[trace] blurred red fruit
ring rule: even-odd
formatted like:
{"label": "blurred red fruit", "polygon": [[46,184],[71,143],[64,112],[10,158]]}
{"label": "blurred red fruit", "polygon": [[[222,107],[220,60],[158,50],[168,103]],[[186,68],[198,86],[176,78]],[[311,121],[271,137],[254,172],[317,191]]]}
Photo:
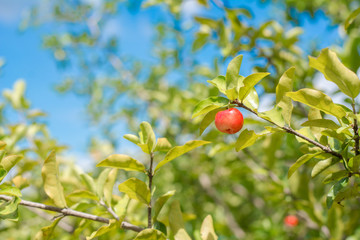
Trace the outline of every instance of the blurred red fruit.
{"label": "blurred red fruit", "polygon": [[285,217],[284,221],[285,225],[292,227],[293,227],[297,226],[299,221],[298,222],[298,218],[294,215],[289,215]]}

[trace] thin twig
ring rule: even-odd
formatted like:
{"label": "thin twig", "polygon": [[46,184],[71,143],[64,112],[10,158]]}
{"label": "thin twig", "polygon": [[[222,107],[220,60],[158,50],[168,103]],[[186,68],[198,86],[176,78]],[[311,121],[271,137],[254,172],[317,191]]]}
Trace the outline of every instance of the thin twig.
{"label": "thin twig", "polygon": [[[24,205],[24,206],[42,209],[55,212],[61,213],[65,216],[72,216],[80,218],[87,219],[91,220],[105,223],[109,223],[110,219],[78,211],[67,208],[61,208],[40,203],[23,200],[21,200],[20,205]],[[121,227],[124,229],[135,231],[135,232],[139,232],[143,230],[143,228],[131,224],[126,222],[122,222]],[[0,200],[10,201],[12,200],[12,196],[0,195]]]}
{"label": "thin twig", "polygon": [[[147,174],[149,179],[149,189],[151,194],[152,186],[152,180],[154,175],[153,174],[153,170],[152,172],[154,157],[154,153],[151,152],[150,155],[150,166]],[[152,208],[151,197],[150,200],[148,207],[148,228],[151,228],[152,226]]]}
{"label": "thin twig", "polygon": [[323,145],[305,136],[288,126],[280,126],[272,121],[262,117],[258,115],[258,113],[251,109],[246,106],[237,99],[235,99],[232,103],[236,104],[239,107],[243,108],[259,117],[282,129],[289,133],[299,137],[318,147],[325,152],[331,154],[336,157],[343,159],[342,155],[339,153],[331,149],[330,147],[326,146]]}
{"label": "thin twig", "polygon": [[108,207],[102,199],[99,203],[100,203],[100,205],[104,207],[118,222],[120,219],[119,217],[109,205]]}
{"label": "thin twig", "polygon": [[[354,116],[354,120],[353,129],[354,133],[355,149],[355,155],[359,155],[359,140],[358,125],[356,116]],[[352,106],[352,107],[354,115],[356,115],[355,103],[353,99]]]}

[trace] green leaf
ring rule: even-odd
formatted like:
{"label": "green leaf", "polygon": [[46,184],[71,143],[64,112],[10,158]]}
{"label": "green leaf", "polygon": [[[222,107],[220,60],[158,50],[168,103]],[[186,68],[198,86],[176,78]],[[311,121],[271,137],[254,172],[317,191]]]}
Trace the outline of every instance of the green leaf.
{"label": "green leaf", "polygon": [[67,207],[66,205],[66,201],[64,195],[63,188],[60,182],[59,175],[59,171],[58,166],[56,160],[56,156],[55,151],[52,151],[46,159],[42,168],[42,176],[44,184],[44,189],[47,195],[53,200],[55,205],[61,208],[63,208]]}
{"label": "green leaf", "polygon": [[337,56],[335,52],[332,51],[325,47],[321,52],[318,58],[316,58],[309,56],[310,63],[310,67],[312,67],[318,70],[323,73],[326,79],[330,81],[335,83],[343,93],[354,99],[359,94],[360,90],[360,81],[356,74],[349,69],[341,63]]}
{"label": "green leaf", "polygon": [[138,136],[131,134],[125,134],[123,137],[127,140],[135,144],[140,144],[140,140]]}
{"label": "green leaf", "polygon": [[334,121],[327,119],[317,119],[315,120],[311,120],[307,121],[300,125],[303,126],[316,127],[332,129],[333,130],[335,130],[341,127],[334,122]]}
{"label": "green leaf", "polygon": [[206,81],[210,83],[213,85],[218,88],[218,90],[222,93],[226,94],[226,81],[225,76],[217,76],[217,77],[211,80]]}
{"label": "green leaf", "polygon": [[244,129],[240,134],[235,144],[235,147],[236,151],[239,151],[254,144],[258,137],[260,137],[260,136],[256,134],[253,130]]}
{"label": "green leaf", "polygon": [[247,97],[243,100],[243,104],[253,110],[257,110],[259,106],[259,98],[255,88],[252,88],[249,93]]}
{"label": "green leaf", "polygon": [[180,229],[184,229],[184,223],[182,213],[180,208],[180,204],[178,200],[176,200],[171,203],[169,211],[169,216],[168,216],[170,228],[173,234],[176,235],[176,234]]}
{"label": "green leaf", "polygon": [[166,240],[166,236],[161,232],[155,229],[146,229],[138,233],[138,234],[134,240]]}
{"label": "green leaf", "polygon": [[239,92],[238,99],[242,101],[247,97],[250,92],[258,82],[271,73],[255,73],[246,77],[243,81],[244,86],[240,88]]}
{"label": "green leaf", "polygon": [[3,150],[6,146],[8,144],[4,143],[6,142],[0,141],[0,150]]}
{"label": "green leaf", "polygon": [[59,222],[63,217],[58,217],[48,226],[41,228],[41,230],[36,234],[35,239],[36,240],[49,240],[53,239],[52,236],[53,233],[55,228]]}
{"label": "green leaf", "polygon": [[161,152],[165,152],[169,151],[172,147],[171,143],[166,139],[168,138],[158,138],[154,152],[160,151]]}
{"label": "green leaf", "polygon": [[238,94],[237,87],[233,87],[228,89],[225,91],[225,94],[230,101],[234,101],[237,97],[238,99]]}
{"label": "green leaf", "polygon": [[86,240],[90,240],[105,234],[110,231],[116,228],[117,227],[117,223],[115,219],[110,219],[109,224],[101,227],[97,230],[92,233],[89,237],[86,237]]}
{"label": "green leaf", "polygon": [[312,89],[305,88],[295,92],[289,92],[285,94],[292,99],[292,100],[300,102],[305,104],[309,106],[320,110],[326,113],[334,116],[340,119],[346,115],[345,111],[342,107],[337,105],[333,103],[332,99],[328,96],[320,91]]}
{"label": "green leaf", "polygon": [[16,155],[11,155],[6,157],[1,160],[0,164],[8,173],[11,169],[11,168],[15,166],[23,157],[24,156]]}
{"label": "green leaf", "polygon": [[326,202],[328,209],[330,209],[337,194],[345,189],[348,184],[348,178],[343,178],[343,179],[333,185],[329,191],[329,193],[327,195]]}
{"label": "green leaf", "polygon": [[178,229],[180,230],[175,234],[174,239],[177,240],[191,240],[190,236],[187,233],[183,227],[182,229]]}
{"label": "green leaf", "polygon": [[226,82],[228,87],[230,84],[231,83],[235,83],[238,79],[240,69],[242,60],[243,59],[243,55],[240,55],[232,59],[227,68],[226,77]]}
{"label": "green leaf", "polygon": [[297,169],[304,164],[313,158],[321,154],[322,154],[322,152],[319,152],[311,154],[306,154],[300,157],[290,168],[288,172],[288,178],[290,178]]}
{"label": "green leaf", "polygon": [[96,165],[96,167],[109,167],[121,169],[128,171],[134,171],[145,172],[145,167],[143,164],[127,155],[119,154],[115,154],[111,155],[107,158]]}
{"label": "green leaf", "polygon": [[159,221],[156,221],[155,219],[153,226],[153,228],[158,230],[164,234],[166,237],[167,233],[167,228],[165,224]]}
{"label": "green leaf", "polygon": [[124,192],[125,193],[131,198],[139,201],[146,204],[149,204],[151,197],[150,191],[146,184],[142,181],[138,179],[134,178],[130,178],[124,182],[120,184],[119,184],[118,188],[120,192]]}
{"label": "green leaf", "polygon": [[18,206],[21,201],[22,200],[18,197],[14,197],[11,201],[6,202],[1,205],[0,206],[0,219],[5,219],[13,221],[18,221]]}
{"label": "green leaf", "polygon": [[264,119],[266,119],[272,122],[281,127],[283,127],[285,124],[284,117],[283,119],[282,113],[283,111],[277,106],[274,107],[274,108],[268,111],[259,113],[259,116]]}
{"label": "green leaf", "polygon": [[200,140],[194,140],[186,142],[183,146],[177,146],[170,149],[163,160],[159,162],[155,169],[155,172],[162,167],[162,166],[178,157],[196,148],[206,144],[208,144],[211,142]]}
{"label": "green leaf", "polygon": [[192,118],[194,118],[203,114],[205,114],[217,108],[225,106],[229,104],[229,100],[226,98],[216,96],[218,97],[210,97],[206,99],[201,101],[196,105],[194,110],[193,113]]}
{"label": "green leaf", "polygon": [[226,109],[227,108],[218,108],[213,110],[209,112],[208,112],[202,120],[200,124],[200,136],[205,130],[215,119],[216,114],[220,111],[222,111]]}
{"label": "green leaf", "polygon": [[2,184],[1,186],[0,184],[0,194],[8,195],[12,196],[21,197],[22,195],[20,189],[17,188],[12,186]]}
{"label": "green leaf", "polygon": [[200,231],[202,240],[217,240],[218,238],[214,230],[213,224],[213,220],[211,216],[212,215],[208,215],[204,220],[201,226],[201,230]]}
{"label": "green leaf", "polygon": [[89,175],[85,173],[81,173],[80,176],[80,177],[82,181],[87,187],[91,192],[95,194],[96,193],[95,182],[93,178]]}
{"label": "green leaf", "polygon": [[141,133],[142,131],[143,139],[144,143],[148,146],[148,153],[153,152],[154,148],[155,148],[156,140],[155,134],[151,126],[148,122],[142,122],[140,125]]}
{"label": "green leaf", "polygon": [[112,198],[113,187],[116,181],[117,173],[118,170],[116,169],[111,169],[111,170],[105,183],[104,188],[104,193],[105,201],[108,206],[111,206]]}
{"label": "green leaf", "polygon": [[282,109],[281,113],[287,125],[290,125],[293,106],[291,99],[287,96],[286,95],[287,92],[291,92],[293,89],[293,80],[295,72],[295,67],[291,67],[286,71],[282,75],[276,88],[276,104]]}
{"label": "green leaf", "polygon": [[313,178],[317,176],[331,166],[339,162],[341,160],[338,158],[333,158],[331,157],[324,160],[317,162],[313,168],[311,173],[311,177],[313,177]]}
{"label": "green leaf", "polygon": [[89,199],[97,201],[99,200],[99,197],[93,193],[89,191],[85,190],[75,190],[75,191],[71,193],[68,196],[67,194],[67,198],[82,198]]}
{"label": "green leaf", "polygon": [[346,170],[342,170],[335,172],[331,173],[327,176],[324,178],[323,183],[325,184],[335,181],[337,181],[345,177],[349,176],[349,172]]}
{"label": "green leaf", "polygon": [[352,171],[357,172],[359,171],[360,161],[360,155],[358,155],[354,156],[355,157],[349,159],[348,165]]}
{"label": "green leaf", "polygon": [[175,190],[171,191],[170,191],[159,197],[156,201],[154,207],[154,214],[153,219],[156,220],[160,212],[164,205],[168,200],[171,197],[175,194]]}
{"label": "green leaf", "polygon": [[110,169],[104,169],[100,174],[98,178],[97,177],[96,186],[96,193],[100,200],[101,198],[102,200],[104,193],[104,186],[107,179],[110,171],[112,170]]}
{"label": "green leaf", "polygon": [[347,18],[344,23],[344,27],[346,31],[350,25],[354,20],[360,13],[360,8],[359,8],[355,10],[351,12],[351,13]]}
{"label": "green leaf", "polygon": [[195,37],[192,47],[192,51],[195,52],[202,48],[207,42],[210,35],[209,33],[205,32],[198,32]]}
{"label": "green leaf", "polygon": [[7,174],[7,172],[0,164],[0,182],[4,179]]}

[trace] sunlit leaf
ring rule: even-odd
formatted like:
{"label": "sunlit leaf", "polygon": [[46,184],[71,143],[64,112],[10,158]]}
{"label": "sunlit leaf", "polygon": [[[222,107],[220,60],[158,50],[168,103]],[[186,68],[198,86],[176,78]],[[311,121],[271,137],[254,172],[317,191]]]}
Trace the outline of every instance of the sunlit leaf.
{"label": "sunlit leaf", "polygon": [[97,201],[99,200],[99,197],[97,196],[93,193],[89,191],[85,190],[75,190],[75,191],[71,193],[68,196],[67,194],[67,198],[74,198],[89,199]]}
{"label": "sunlit leaf", "polygon": [[259,98],[255,88],[252,88],[247,96],[243,101],[243,104],[253,110],[257,110],[259,106]]}
{"label": "sunlit leaf", "polygon": [[276,88],[276,104],[282,109],[281,113],[287,125],[290,125],[292,111],[293,109],[293,105],[291,99],[287,96],[286,95],[287,92],[291,92],[293,89],[293,80],[295,72],[295,67],[291,67],[286,71],[282,75]]}
{"label": "sunlit leaf", "polygon": [[104,188],[104,195],[105,201],[108,206],[111,206],[112,198],[113,187],[116,181],[117,173],[118,170],[116,169],[111,169],[111,170],[105,183]]}
{"label": "sunlit leaf", "polygon": [[211,216],[212,215],[208,215],[204,220],[201,226],[201,230],[200,231],[202,240],[217,240],[218,238],[218,237],[215,232],[213,224],[213,220]]}
{"label": "sunlit leaf", "polygon": [[130,198],[135,199],[143,203],[148,204],[149,204],[151,196],[150,191],[147,185],[142,181],[138,179],[134,178],[130,178],[124,182],[120,184],[119,184],[118,188],[120,192],[123,192],[127,194]]}
{"label": "sunlit leaf", "polygon": [[300,126],[318,127],[322,128],[326,128],[334,130],[338,129],[340,126],[335,123],[334,121],[327,119],[317,119],[315,120],[310,120],[305,122]]}
{"label": "sunlit leaf", "polygon": [[323,73],[326,79],[330,81],[335,83],[343,93],[354,99],[359,94],[360,90],[360,81],[356,74],[349,69],[341,63],[337,56],[335,52],[332,51],[325,47],[321,52],[318,58],[316,58],[309,56],[310,66],[318,70]]}
{"label": "sunlit leaf", "polygon": [[240,88],[239,92],[238,99],[242,101],[247,97],[250,92],[258,82],[271,73],[255,73],[245,77],[245,79],[243,81],[244,86]]}
{"label": "sunlit leaf", "polygon": [[161,232],[155,229],[146,229],[138,233],[138,234],[134,240],[166,240],[166,236]]}
{"label": "sunlit leaf", "polygon": [[12,196],[21,197],[22,195],[20,189],[17,188],[12,186],[2,184],[1,186],[0,184],[0,194],[8,195]]}
{"label": "sunlit leaf", "polygon": [[135,144],[139,144],[140,142],[140,140],[138,136],[131,134],[125,134],[123,137],[127,140]]}
{"label": "sunlit leaf", "polygon": [[155,147],[156,141],[155,133],[154,132],[151,126],[148,122],[143,122],[140,124],[140,128],[142,133],[144,143],[148,146],[148,151],[149,153],[153,151]]}
{"label": "sunlit leaf", "polygon": [[108,177],[109,173],[112,170],[110,169],[104,169],[100,174],[96,181],[96,193],[100,200],[101,198],[102,200],[104,193],[104,189],[105,183]]}
{"label": "sunlit leaf", "polygon": [[116,220],[115,219],[111,219],[108,225],[103,226],[101,227],[97,230],[93,232],[90,236],[86,237],[86,240],[90,240],[105,234],[110,231],[116,228],[117,226]]}
{"label": "sunlit leaf", "polygon": [[0,205],[0,219],[5,219],[13,221],[18,221],[18,205],[20,204],[21,200],[19,197],[14,197],[12,200],[7,202]]}
{"label": "sunlit leaf", "polygon": [[348,184],[348,178],[345,178],[341,180],[333,185],[329,191],[328,195],[327,193],[326,203],[328,208],[330,209],[337,194],[344,190]]}
{"label": "sunlit leaf", "polygon": [[0,164],[8,173],[11,169],[11,168],[15,166],[23,157],[24,156],[16,155],[5,156],[1,161]]}
{"label": "sunlit leaf", "polygon": [[354,20],[360,13],[360,8],[355,9],[357,10],[352,11],[350,15],[347,18],[344,23],[344,27],[346,31],[348,28]]}
{"label": "sunlit leaf", "polygon": [[3,150],[6,146],[8,144],[4,143],[6,142],[0,141],[0,150]]}
{"label": "sunlit leaf", "polygon": [[276,106],[275,107],[268,111],[259,113],[259,116],[264,119],[266,119],[272,122],[281,127],[283,127],[285,124],[285,122],[282,114],[283,110]]}
{"label": "sunlit leaf", "polygon": [[322,152],[319,152],[311,154],[306,154],[302,156],[298,159],[297,160],[290,168],[288,172],[288,178],[290,178],[297,169],[304,164],[313,158],[321,154],[322,154]]}
{"label": "sunlit leaf", "polygon": [[239,151],[254,144],[257,139],[259,136],[252,130],[244,129],[240,134],[235,144],[235,147],[236,151]]}
{"label": "sunlit leaf", "polygon": [[200,135],[204,132],[207,127],[215,120],[215,117],[218,112],[227,109],[225,108],[217,108],[207,113],[204,117],[200,123]]}
{"label": "sunlit leaf", "polygon": [[121,169],[128,171],[136,171],[143,172],[145,171],[145,167],[143,164],[127,155],[119,154],[113,154],[108,157],[104,160],[97,164],[96,167],[109,167]]}
{"label": "sunlit leaf", "polygon": [[52,236],[53,233],[55,228],[59,222],[64,217],[58,217],[48,226],[41,228],[41,230],[36,234],[35,239],[36,240],[49,240],[53,239]]}
{"label": "sunlit leaf", "polygon": [[66,203],[64,195],[63,188],[60,182],[58,165],[57,164],[55,151],[52,151],[46,159],[42,168],[42,176],[44,184],[44,189],[47,195],[53,200],[55,205],[62,208],[66,207]]}
{"label": "sunlit leaf", "polygon": [[225,76],[219,76],[211,80],[206,81],[210,83],[213,85],[218,88],[219,91],[225,94],[226,90],[226,81]]}
{"label": "sunlit leaf", "polygon": [[168,138],[158,138],[154,152],[160,151],[161,152],[166,152],[171,149],[172,145],[171,144],[167,139]]}
{"label": "sunlit leaf", "polygon": [[204,100],[203,100],[196,105],[193,112],[192,118],[194,118],[203,114],[205,114],[217,108],[225,106],[229,104],[229,100],[227,98],[221,97],[210,97]]}
{"label": "sunlit leaf", "polygon": [[190,236],[188,234],[185,230],[186,229],[182,228],[178,230],[174,237],[175,240],[191,240]]}
{"label": "sunlit leaf", "polygon": [[156,220],[160,212],[164,205],[168,200],[171,197],[175,194],[175,190],[171,191],[170,191],[159,197],[156,201],[154,207],[154,214],[153,219]]}
{"label": "sunlit leaf", "polygon": [[169,211],[169,216],[168,216],[170,228],[173,234],[176,235],[176,234],[180,229],[184,229],[184,223],[182,213],[180,208],[180,204],[178,200],[176,200],[171,203]]}
{"label": "sunlit leaf", "polygon": [[346,115],[345,111],[342,107],[335,104],[333,102],[331,98],[325,94],[317,90],[313,89],[304,88],[296,92],[289,92],[285,94],[292,99],[292,100],[300,102],[305,104],[309,106],[320,110],[326,113],[334,116],[340,119]]}
{"label": "sunlit leaf", "polygon": [[335,181],[337,181],[348,176],[349,176],[349,172],[346,170],[342,170],[335,172],[331,173],[323,179],[323,183],[325,184]]}
{"label": "sunlit leaf", "polygon": [[239,74],[240,69],[242,60],[243,59],[243,55],[240,55],[232,59],[227,68],[226,76],[226,80],[227,86],[229,86],[231,82],[232,83],[236,81],[237,81]]}
{"label": "sunlit leaf", "polygon": [[341,160],[338,158],[334,158],[330,157],[330,158],[317,162],[313,168],[311,173],[311,177],[315,177],[324,171],[331,166],[339,162]]}
{"label": "sunlit leaf", "polygon": [[189,141],[182,146],[178,146],[174,147],[168,152],[163,160],[159,162],[155,169],[155,172],[162,167],[162,166],[178,157],[196,148],[206,144],[208,144],[211,142],[200,140],[191,140],[193,141]]}

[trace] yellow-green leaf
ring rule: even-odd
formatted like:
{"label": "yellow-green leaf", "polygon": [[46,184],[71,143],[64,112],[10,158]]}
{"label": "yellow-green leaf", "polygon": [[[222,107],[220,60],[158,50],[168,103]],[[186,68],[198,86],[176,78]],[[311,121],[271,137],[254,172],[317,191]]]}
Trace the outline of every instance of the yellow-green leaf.
{"label": "yellow-green leaf", "polygon": [[259,106],[259,98],[255,88],[252,88],[249,93],[247,97],[243,100],[243,104],[253,110],[257,110]]}
{"label": "yellow-green leaf", "polygon": [[171,149],[172,145],[171,144],[167,139],[168,138],[158,138],[154,152],[160,151],[161,152],[166,152]]}
{"label": "yellow-green leaf", "polygon": [[217,108],[222,107],[228,105],[229,101],[227,98],[216,96],[218,97],[210,97],[206,99],[199,102],[195,107],[193,113],[192,118],[194,118],[203,114],[205,114]]}
{"label": "yellow-green leaf", "polygon": [[218,88],[218,89],[220,92],[225,94],[226,90],[226,80],[224,76],[219,76],[217,77],[212,80],[208,80],[207,82],[211,83],[213,85]]}
{"label": "yellow-green leaf", "polygon": [[321,52],[318,58],[316,58],[309,56],[310,66],[318,70],[323,73],[326,79],[330,81],[335,83],[343,93],[354,99],[359,94],[360,90],[360,81],[356,74],[349,69],[341,63],[337,56],[335,52],[332,51],[325,47]]}
{"label": "yellow-green leaf", "polygon": [[334,121],[327,119],[314,119],[316,120],[311,120],[307,121],[300,125],[303,126],[316,127],[323,128],[327,128],[333,130],[335,130],[341,127],[334,122]]}
{"label": "yellow-green leaf", "polygon": [[59,207],[64,208],[66,207],[66,203],[64,195],[63,188],[60,182],[58,165],[57,164],[55,151],[52,151],[46,159],[42,168],[42,176],[44,184],[44,189],[47,195],[53,200],[55,205]]}
{"label": "yellow-green leaf", "polygon": [[342,170],[335,172],[331,173],[324,178],[323,181],[324,184],[331,183],[329,182],[337,181],[348,176],[349,176],[349,172],[346,170]]}
{"label": "yellow-green leaf", "polygon": [[259,116],[264,119],[266,119],[272,122],[281,127],[282,127],[286,124],[285,123],[282,113],[282,109],[281,109],[277,106],[275,106],[275,107],[268,111],[259,113]]}
{"label": "yellow-green leaf", "polygon": [[48,226],[41,228],[41,230],[36,234],[35,239],[36,240],[49,240],[53,239],[52,236],[53,233],[55,228],[59,222],[64,217],[58,217]]}
{"label": "yellow-green leaf", "polygon": [[244,55],[240,55],[232,59],[227,68],[226,77],[227,86],[231,85],[229,84],[236,81],[237,81],[239,74],[240,69],[243,56]]}
{"label": "yellow-green leaf", "polygon": [[125,134],[123,137],[127,140],[135,144],[139,144],[140,142],[140,140],[138,136],[131,134]]}
{"label": "yellow-green leaf", "polygon": [[169,198],[175,194],[175,190],[171,191],[170,191],[159,197],[156,201],[154,207],[154,214],[153,219],[156,220],[161,210],[164,205],[168,200]]}
{"label": "yellow-green leaf", "polygon": [[339,162],[340,160],[339,158],[335,158],[331,157],[324,160],[322,160],[316,163],[312,170],[311,175],[313,178],[317,176],[331,166]]}
{"label": "yellow-green leaf", "polygon": [[116,181],[117,173],[118,170],[116,169],[112,169],[109,174],[104,186],[104,195],[105,201],[108,206],[111,206],[112,201],[112,197],[113,187]]}
{"label": "yellow-green leaf", "polygon": [[23,157],[24,156],[16,155],[11,155],[6,157],[5,157],[1,160],[0,164],[8,173],[11,169],[11,168],[15,166]]}
{"label": "yellow-green leaf", "polygon": [[127,155],[119,154],[115,154],[111,155],[107,158],[96,165],[96,167],[109,167],[121,169],[128,171],[134,171],[145,172],[145,167],[143,164]]}
{"label": "yellow-green leaf", "polygon": [[342,107],[337,105],[333,103],[332,99],[328,96],[320,91],[313,89],[304,88],[296,92],[289,92],[285,94],[292,99],[292,100],[300,102],[305,104],[309,106],[320,110],[326,113],[334,116],[340,119],[346,115],[345,111]]}
{"label": "yellow-green leaf", "polygon": [[259,136],[252,130],[244,129],[240,134],[235,144],[235,147],[236,151],[239,151],[254,144],[257,139]]}
{"label": "yellow-green leaf", "polygon": [[155,173],[161,167],[167,163],[180,156],[196,148],[206,144],[208,144],[211,142],[200,140],[191,140],[193,141],[189,141],[182,146],[177,146],[170,149],[163,160],[159,162],[155,169]]}
{"label": "yellow-green leaf", "polygon": [[346,31],[347,29],[354,20],[360,13],[360,8],[358,8],[352,12],[351,13],[347,18],[344,23],[344,27]]}
{"label": "yellow-green leaf", "polygon": [[92,233],[89,237],[86,237],[86,240],[90,240],[100,236],[107,233],[108,232],[116,228],[117,226],[116,220],[115,219],[111,219],[109,222],[109,224],[101,227],[97,230]]}
{"label": "yellow-green leaf", "polygon": [[6,146],[8,144],[4,143],[6,142],[0,141],[0,150],[3,150]]}
{"label": "yellow-green leaf", "polygon": [[134,240],[166,240],[166,236],[161,232],[155,229],[146,229],[138,233],[138,234]]}
{"label": "yellow-green leaf", "polygon": [[217,240],[218,238],[214,230],[213,221],[213,220],[211,216],[212,215],[208,215],[204,220],[201,226],[201,230],[200,231],[202,240]]}
{"label": "yellow-green leaf", "polygon": [[149,153],[153,151],[155,147],[156,141],[155,133],[154,132],[151,126],[148,122],[143,122],[140,124],[140,128],[142,133],[144,143],[148,146],[148,151]]}
{"label": "yellow-green leaf", "polygon": [[2,184],[4,185],[0,185],[0,194],[8,195],[12,196],[21,197],[22,195],[20,189],[17,188],[12,186],[6,185]]}
{"label": "yellow-green leaf", "polygon": [[238,99],[242,101],[247,97],[250,92],[251,89],[261,80],[265,77],[271,73],[255,73],[248,76],[243,80],[243,84],[244,86],[240,88],[239,92]]}
{"label": "yellow-green leaf", "polygon": [[174,238],[176,240],[191,240],[190,236],[188,234],[185,230],[184,228],[180,229],[179,229],[175,235]]}
{"label": "yellow-green leaf", "polygon": [[82,198],[89,199],[97,201],[99,200],[98,196],[97,196],[93,193],[89,191],[85,190],[75,190],[75,191],[71,193],[68,196],[67,194],[67,198],[79,198],[84,199]]}
{"label": "yellow-green leaf", "polygon": [[290,125],[293,106],[291,99],[287,96],[286,95],[287,92],[291,92],[293,89],[293,80],[295,71],[295,67],[291,67],[286,71],[282,75],[276,88],[276,104],[282,109],[281,113],[287,125]]}
{"label": "yellow-green leaf", "polygon": [[130,198],[135,199],[143,203],[148,204],[149,204],[151,197],[150,191],[147,185],[142,181],[136,178],[130,178],[124,182],[120,184],[119,184],[118,188],[120,192],[123,192],[127,194]]}
{"label": "yellow-green leaf", "polygon": [[169,211],[169,216],[168,216],[170,228],[173,234],[176,235],[176,234],[180,229],[184,229],[184,223],[182,214],[179,201],[177,200],[176,200],[171,203]]}
{"label": "yellow-green leaf", "polygon": [[313,158],[321,154],[322,154],[322,152],[319,152],[311,154],[306,154],[300,157],[290,168],[288,172],[288,178],[290,178],[297,169],[304,164]]}
{"label": "yellow-green leaf", "polygon": [[222,107],[215,109],[207,113],[204,117],[200,123],[200,135],[204,132],[207,127],[215,120],[215,117],[218,112],[227,109],[225,108],[220,108]]}

